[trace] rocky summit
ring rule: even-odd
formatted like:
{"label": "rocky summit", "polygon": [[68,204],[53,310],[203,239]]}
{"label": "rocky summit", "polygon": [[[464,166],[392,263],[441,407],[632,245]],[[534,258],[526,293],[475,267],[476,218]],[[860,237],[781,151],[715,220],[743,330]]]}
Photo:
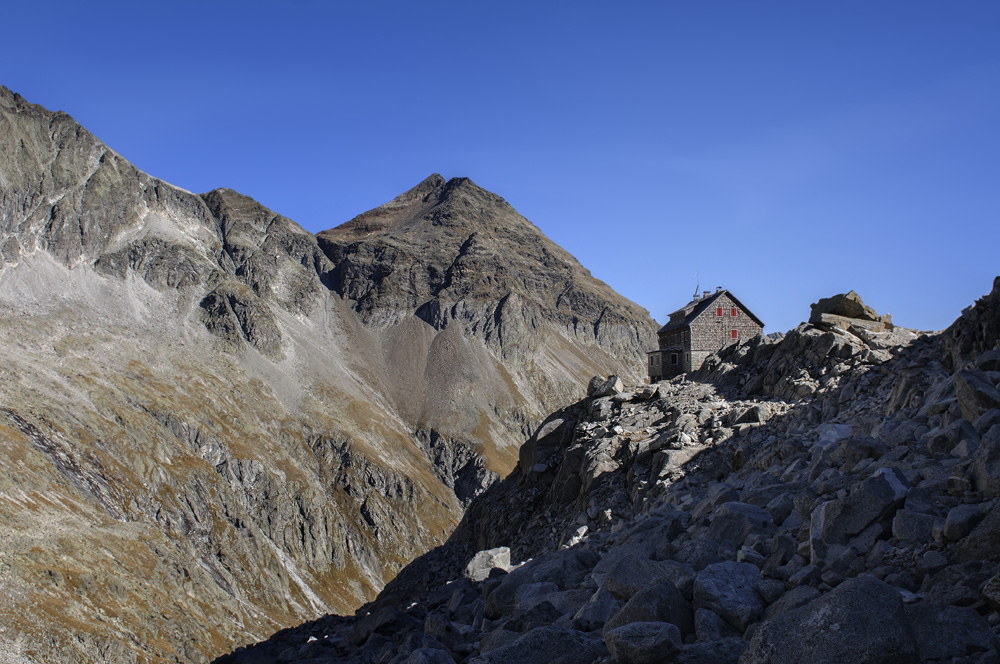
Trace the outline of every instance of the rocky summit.
{"label": "rocky summit", "polygon": [[556,407],[583,397],[591,374],[616,373],[638,380],[656,325],[645,311],[608,289],[501,199],[465,179],[432,177],[388,204],[317,237],[291,220],[228,188],[195,195],[140,171],[63,112],[51,112],[0,86],[0,531],[0,661],[201,662],[287,627],[333,612],[348,613],[375,596],[404,564],[447,539],[472,499],[515,465],[519,445]]}
{"label": "rocky summit", "polygon": [[[435,174],[387,204],[363,214],[337,228],[317,234],[319,245],[335,267],[328,276],[328,285],[348,302],[370,329],[383,331],[390,338],[390,368],[398,368],[387,390],[394,398],[395,409],[447,436],[474,436],[485,413],[490,427],[500,431],[474,439],[478,445],[492,440],[517,440],[497,453],[506,473],[516,460],[517,447],[531,430],[524,425],[573,400],[580,390],[579,377],[599,366],[619,366],[629,378],[638,379],[645,366],[634,363],[654,342],[646,313],[591,276],[572,256],[549,240],[501,198],[460,177],[449,181]],[[445,334],[432,346],[431,330]],[[412,334],[413,329],[429,330],[427,334]]]}
{"label": "rocky summit", "polygon": [[271,639],[219,658],[218,664],[278,662],[429,664],[544,663],[715,664],[1000,662],[1000,283],[998,276],[989,292],[941,334],[923,334],[897,326],[865,305],[854,292],[814,304],[812,319],[777,339],[759,336],[711,355],[699,371],[660,383],[630,387],[616,376],[591,380],[589,396],[552,413],[523,445],[515,471],[473,500],[448,542],[415,560],[354,616],[329,616],[274,635]]}

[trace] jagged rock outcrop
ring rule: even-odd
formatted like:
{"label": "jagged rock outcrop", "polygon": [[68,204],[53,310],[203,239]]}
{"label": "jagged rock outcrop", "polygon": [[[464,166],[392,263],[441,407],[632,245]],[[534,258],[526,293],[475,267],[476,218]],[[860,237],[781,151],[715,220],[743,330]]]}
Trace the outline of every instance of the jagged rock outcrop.
{"label": "jagged rock outcrop", "polygon": [[[516,264],[542,290],[565,289],[570,281],[584,295],[560,304],[561,315],[586,321],[590,331],[576,335],[564,327],[556,334],[528,328],[517,344],[497,346],[460,325],[431,324],[411,310],[390,326],[378,326],[334,287],[354,268],[338,265],[310,232],[247,197],[225,188],[194,195],[140,171],[63,113],[49,112],[0,86],[0,447],[1,583],[9,600],[0,605],[0,652],[32,661],[197,661],[326,612],[350,610],[373,596],[409,560],[446,539],[469,501],[514,464],[516,447],[558,394],[582,396],[588,376],[641,365],[640,345],[614,341],[620,333],[637,339],[654,326],[648,316],[579,269],[554,285],[546,280],[569,270],[534,267],[535,253]],[[484,241],[449,274],[449,289],[481,308],[492,298],[500,330],[516,336],[506,320],[534,301],[462,267],[471,256],[491,251],[490,226],[462,201],[493,197],[465,180],[436,197],[440,213],[462,211],[461,224]],[[414,255],[380,258],[382,268],[399,273],[417,269]],[[404,284],[380,281],[382,298]],[[607,306],[609,314],[590,321],[594,308]],[[407,233],[395,228],[395,242],[407,243]],[[495,269],[509,269],[501,254]]]}
{"label": "jagged rock outcrop", "polygon": [[[219,659],[219,663],[264,661],[313,662],[519,661],[541,656],[559,661],[754,664],[786,662],[1000,662],[1000,549],[997,545],[1000,410],[989,410],[970,422],[956,392],[957,373],[976,366],[983,384],[1000,385],[1000,373],[991,370],[1000,336],[988,337],[999,319],[1000,279],[992,291],[942,334],[918,336],[898,328],[883,335],[859,336],[845,327],[803,325],[779,341],[751,340],[718,354],[704,371],[669,381],[582,400],[553,414],[525,445],[516,471],[473,501],[449,542],[414,561],[353,618],[327,618],[274,636],[272,640]],[[467,564],[480,550],[509,548],[514,565],[499,565],[488,573]],[[806,392],[769,382],[778,365],[815,384]],[[391,610],[399,613],[393,630],[354,629]],[[963,362],[955,365],[955,339],[961,339]]]}

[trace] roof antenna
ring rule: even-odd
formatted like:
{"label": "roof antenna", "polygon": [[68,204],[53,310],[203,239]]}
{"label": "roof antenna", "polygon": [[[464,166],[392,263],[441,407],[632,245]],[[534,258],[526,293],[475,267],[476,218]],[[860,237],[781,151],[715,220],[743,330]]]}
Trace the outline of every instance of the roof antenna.
{"label": "roof antenna", "polygon": [[699,272],[700,271],[696,270],[696,288],[694,292],[694,300],[698,300],[700,291],[700,281]]}

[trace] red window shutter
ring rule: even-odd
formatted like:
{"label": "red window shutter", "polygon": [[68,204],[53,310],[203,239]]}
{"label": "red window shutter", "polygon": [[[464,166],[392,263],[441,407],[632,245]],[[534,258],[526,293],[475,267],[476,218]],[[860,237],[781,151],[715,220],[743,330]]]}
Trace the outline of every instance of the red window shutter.
{"label": "red window shutter", "polygon": [[717,310],[717,316],[719,317],[723,316],[723,309],[722,307],[718,307]]}
{"label": "red window shutter", "polygon": [[738,339],[739,337],[739,333],[737,329],[732,329],[731,332],[731,338],[734,339]]}
{"label": "red window shutter", "polygon": [[731,317],[737,317],[738,315],[738,308],[734,307],[732,308],[731,309]]}

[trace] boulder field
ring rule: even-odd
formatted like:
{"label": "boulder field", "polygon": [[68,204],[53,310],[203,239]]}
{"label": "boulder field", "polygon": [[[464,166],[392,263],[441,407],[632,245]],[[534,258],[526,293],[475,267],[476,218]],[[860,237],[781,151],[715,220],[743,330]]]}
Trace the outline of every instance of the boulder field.
{"label": "boulder field", "polygon": [[354,616],[330,616],[277,634],[267,641],[218,658],[218,664],[270,662],[433,664],[513,662],[651,664],[674,662],[704,664],[998,662],[1000,612],[1000,276],[991,290],[942,334],[920,334],[897,327],[860,307],[862,325],[853,324],[850,310],[800,326],[777,340],[759,336],[710,358],[700,371],[656,384],[628,388],[615,377],[591,381],[589,397],[551,415],[522,447],[516,471],[475,499],[448,543],[415,560]]}

